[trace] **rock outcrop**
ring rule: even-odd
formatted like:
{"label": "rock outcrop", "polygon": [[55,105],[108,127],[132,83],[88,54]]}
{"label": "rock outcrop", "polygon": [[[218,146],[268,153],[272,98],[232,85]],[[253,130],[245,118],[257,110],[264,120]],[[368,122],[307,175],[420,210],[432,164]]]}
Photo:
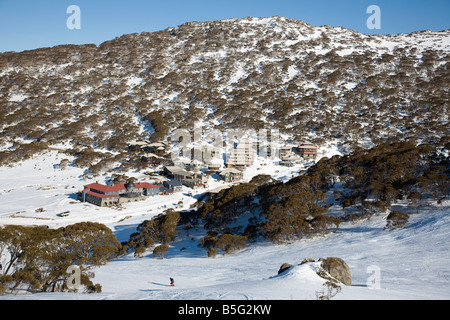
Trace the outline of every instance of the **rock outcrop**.
{"label": "rock outcrop", "polygon": [[351,285],[352,281],[352,278],[349,266],[345,263],[343,259],[336,257],[329,257],[322,260],[321,266],[323,270],[327,272],[331,277],[347,286]]}

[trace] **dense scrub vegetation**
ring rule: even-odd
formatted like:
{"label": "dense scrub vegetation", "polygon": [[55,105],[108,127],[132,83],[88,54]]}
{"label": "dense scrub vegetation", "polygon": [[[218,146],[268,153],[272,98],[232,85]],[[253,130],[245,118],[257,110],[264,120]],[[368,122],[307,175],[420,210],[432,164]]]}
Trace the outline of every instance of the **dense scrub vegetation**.
{"label": "dense scrub vegetation", "polygon": [[95,292],[101,292],[101,285],[92,283],[91,279],[95,276],[91,269],[95,266],[103,265],[118,255],[121,246],[110,229],[99,223],[83,222],[57,229],[50,229],[45,226],[32,227],[7,225],[0,228],[0,294],[8,290],[26,290],[32,292],[46,292],[67,291],[69,286],[67,282],[71,275],[68,271],[69,266],[78,266],[80,271],[80,289],[90,293]]}
{"label": "dense scrub vegetation", "polygon": [[146,250],[153,247],[153,254],[162,258],[169,249],[169,243],[173,240],[177,233],[177,226],[180,219],[180,213],[170,209],[150,220],[146,220],[139,224],[135,233],[131,234],[129,240],[123,244],[123,252],[126,252],[133,249],[136,257],[142,257]]}
{"label": "dense scrub vegetation", "polygon": [[385,143],[368,150],[359,149],[351,155],[322,160],[311,170],[311,174],[319,173],[326,184],[331,185],[338,178],[343,184],[344,191],[339,196],[343,207],[353,205],[358,202],[369,207],[373,205],[380,206],[389,206],[396,199],[408,198],[413,202],[423,194],[427,193],[432,195],[436,201],[440,202],[449,192],[449,161],[447,156],[449,145],[443,148],[436,149],[434,145],[424,144],[416,146],[413,142],[399,142],[395,143]]}
{"label": "dense scrub vegetation", "polygon": [[[82,158],[73,165],[90,168],[93,175],[109,167],[105,162],[119,163],[128,157],[126,147],[136,139],[148,139],[151,132],[153,141],[165,140],[172,130],[179,128],[192,128],[196,121],[203,119],[205,126],[221,130],[232,128],[248,129],[273,128],[297,141],[314,136],[319,144],[336,138],[346,152],[357,149],[363,141],[368,146],[414,138],[426,143],[446,144],[441,140],[447,134],[449,95],[448,49],[440,42],[449,31],[439,33],[421,32],[399,36],[367,36],[343,28],[313,27],[303,22],[274,16],[268,23],[260,23],[258,19],[227,20],[185,24],[157,32],[125,35],[100,45],[60,46],[17,53],[9,52],[0,55],[0,165],[11,164],[45,150],[49,144],[69,143],[68,152]],[[106,160],[104,156],[92,153],[93,149],[115,154]],[[434,48],[418,45],[423,40],[434,40]],[[394,49],[384,48],[384,41],[395,43]]]}

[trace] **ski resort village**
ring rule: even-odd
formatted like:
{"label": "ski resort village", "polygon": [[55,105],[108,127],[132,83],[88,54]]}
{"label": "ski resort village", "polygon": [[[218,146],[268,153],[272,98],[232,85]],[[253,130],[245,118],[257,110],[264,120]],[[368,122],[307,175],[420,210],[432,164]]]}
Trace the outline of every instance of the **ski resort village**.
{"label": "ski resort village", "polygon": [[[318,146],[310,142],[289,146],[283,146],[272,151],[276,158],[269,153],[268,158],[260,157],[260,161],[254,162],[258,156],[258,144],[245,139],[232,148],[228,160],[224,161],[219,158],[213,163],[207,164],[196,159],[192,160],[186,157],[178,158],[172,161],[169,157],[161,157],[147,150],[155,152],[155,148],[161,154],[167,152],[167,143],[160,143],[140,142],[129,147],[134,150],[138,149],[142,151],[141,160],[144,164],[148,164],[149,168],[144,179],[149,181],[136,181],[135,177],[124,183],[105,185],[98,182],[84,185],[84,190],[77,193],[78,200],[103,207],[119,207],[123,204],[131,202],[141,201],[157,195],[170,195],[175,192],[181,192],[184,185],[189,190],[187,194],[192,195],[192,190],[200,189],[204,192],[216,192],[235,183],[240,183],[244,181],[244,173],[248,168],[250,172],[260,171],[262,166],[274,166],[296,167],[292,172],[298,172],[301,166],[304,172],[306,164],[312,165],[318,154]],[[213,186],[222,183],[222,185],[211,190],[208,183],[211,178]]]}

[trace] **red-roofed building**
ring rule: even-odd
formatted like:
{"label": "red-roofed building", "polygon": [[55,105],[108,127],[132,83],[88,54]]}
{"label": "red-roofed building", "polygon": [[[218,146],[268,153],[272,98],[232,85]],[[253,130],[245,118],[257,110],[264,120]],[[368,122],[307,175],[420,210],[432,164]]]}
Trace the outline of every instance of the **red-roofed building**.
{"label": "red-roofed building", "polygon": [[298,147],[298,151],[300,155],[301,156],[307,159],[316,157],[318,153],[318,146],[309,142],[307,142],[300,144]]}
{"label": "red-roofed building", "polygon": [[79,199],[83,202],[88,202],[103,207],[123,203],[144,200],[148,197],[160,194],[161,185],[155,185],[145,182],[135,183],[129,182],[125,184],[104,185],[97,183],[88,184],[84,186],[84,190],[80,192]]}

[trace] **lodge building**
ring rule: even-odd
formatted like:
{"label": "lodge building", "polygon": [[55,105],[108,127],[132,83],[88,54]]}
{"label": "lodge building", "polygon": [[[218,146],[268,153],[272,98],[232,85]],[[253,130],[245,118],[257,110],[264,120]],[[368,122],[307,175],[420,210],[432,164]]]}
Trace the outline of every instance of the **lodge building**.
{"label": "lodge building", "polygon": [[144,200],[148,197],[160,194],[162,186],[160,185],[155,185],[144,182],[137,183],[129,182],[125,184],[104,185],[97,183],[88,184],[84,186],[84,190],[79,193],[78,197],[80,201],[91,203],[95,205],[103,207]]}
{"label": "lodge building", "polygon": [[303,143],[298,146],[299,155],[306,159],[314,158],[317,156],[318,152],[318,146],[314,144],[309,142],[304,142],[306,143]]}

